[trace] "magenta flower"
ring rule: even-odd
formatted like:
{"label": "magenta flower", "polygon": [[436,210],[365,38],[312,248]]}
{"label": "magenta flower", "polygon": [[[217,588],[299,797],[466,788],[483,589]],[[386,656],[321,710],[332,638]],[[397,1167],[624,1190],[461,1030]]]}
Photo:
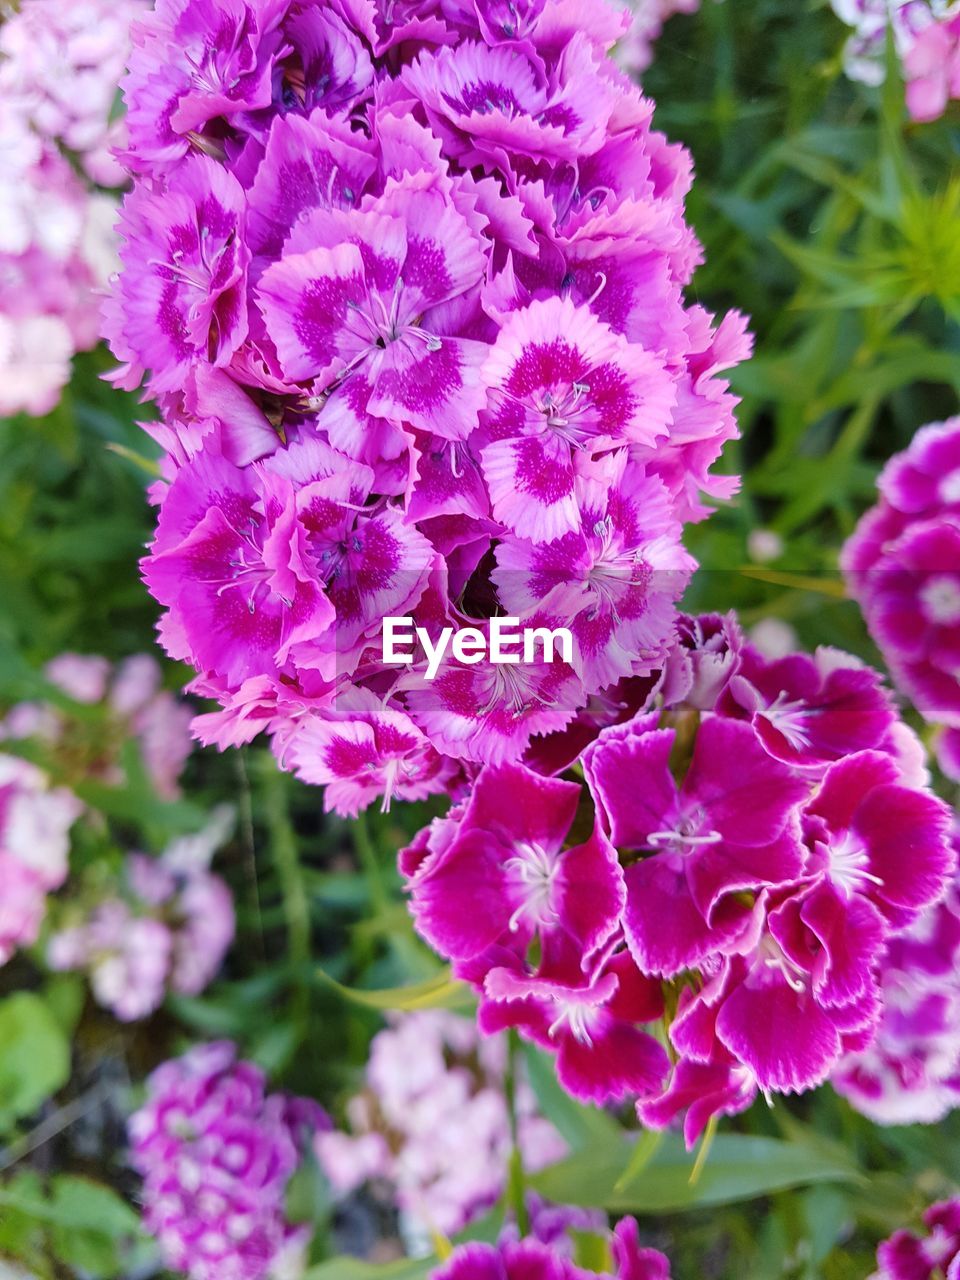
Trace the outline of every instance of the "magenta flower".
{"label": "magenta flower", "polygon": [[282,1256],[304,1254],[310,1232],[286,1221],[285,1190],[315,1132],[330,1123],[320,1108],[308,1100],[266,1095],[262,1073],[253,1064],[235,1061],[235,1049],[228,1041],[197,1046],[181,1058],[164,1063],[149,1079],[147,1101],[128,1121],[132,1163],[143,1178],[144,1228],[157,1238],[166,1265],[197,1280],[260,1280]]}
{"label": "magenta flower", "polygon": [[178,389],[192,366],[206,360],[218,367],[228,363],[247,332],[244,292],[250,255],[243,238],[244,200],[238,181],[212,161],[200,156],[183,165],[172,178],[163,198],[141,187],[125,202],[119,230],[128,243],[120,256],[128,266],[122,277],[119,299],[122,314],[124,359],[136,359],[137,368],[151,369],[151,388],[158,392]]}
{"label": "magenta flower", "polygon": [[960,1270],[960,1202],[954,1199],[932,1205],[924,1212],[923,1221],[927,1233],[920,1235],[901,1228],[879,1245],[877,1252],[878,1269],[868,1280],[936,1280],[941,1276],[948,1280],[956,1280]]}
{"label": "magenta flower", "polygon": [[[703,495],[729,496],[737,482],[709,474],[736,425],[724,371],[750,349],[741,317],[718,324],[682,296],[701,255],[682,208],[691,179],[689,158],[651,129],[651,106],[608,57],[628,25],[625,15],[603,8],[586,16],[561,1],[306,6],[283,0],[163,0],[139,28],[126,87],[131,135],[127,161],[138,180],[123,217],[123,272],[107,309],[107,326],[125,386],[146,375],[164,420],[149,429],[168,457],[154,496],[161,514],[144,577],[166,611],[159,632],[168,652],[198,668],[198,687],[222,704],[199,732],[224,745],[266,729],[283,761],[312,722],[340,726],[339,698],[355,691],[411,721],[438,754],[470,766],[520,760],[534,736],[562,730],[618,680],[650,675],[670,650],[676,603],[693,566],[681,545],[683,523],[706,515]],[[384,658],[382,618],[409,615],[434,637],[448,627],[489,632],[493,618],[517,616],[524,628],[574,624],[578,651],[562,662],[468,663],[447,652],[433,680],[419,651],[406,671]],[[336,791],[350,809],[384,794],[367,784]],[[363,776],[387,788],[395,775],[385,763]]]}
{"label": "magenta flower", "polygon": [[[430,1280],[601,1280],[600,1273],[583,1271],[555,1250],[532,1239],[517,1242],[506,1240],[497,1245],[470,1243],[457,1248],[450,1259],[430,1274]],[[666,1257],[658,1251],[640,1246],[639,1229],[634,1218],[624,1218],[615,1227],[610,1243],[615,1270],[602,1273],[609,1280],[670,1280],[670,1266]]]}
{"label": "magenta flower", "polygon": [[566,1090],[579,1100],[600,1105],[634,1096],[649,1097],[660,1091],[669,1072],[669,1059],[661,1044],[643,1026],[655,1022],[664,1013],[660,985],[641,974],[625,949],[596,964],[585,975],[577,950],[566,941],[549,949],[537,973],[532,976],[516,965],[496,964],[487,972],[479,1015],[480,1028],[487,1033],[512,1026],[541,1047],[556,1054],[557,1078]]}
{"label": "magenta flower", "polygon": [[584,755],[585,774],[616,846],[645,853],[623,873],[628,892],[623,922],[628,944],[642,970],[671,976],[694,965],[719,947],[735,945],[749,933],[755,912],[745,895],[798,878],[804,865],[795,810],[809,788],[766,753],[751,727],[715,717],[706,719],[698,732],[694,755],[682,786],[677,788],[669,767],[674,731],[656,728],[652,716],[603,733]]}
{"label": "magenta flower", "polygon": [[882,688],[879,674],[847,655],[831,649],[818,649],[812,658],[804,654],[793,654],[769,664],[750,646],[743,650],[738,672],[731,680],[724,708],[728,715],[746,714],[769,753],[788,764],[821,769],[828,763],[884,741],[896,718],[887,693]]}
{"label": "magenta flower", "polygon": [[452,837],[438,856],[427,861],[411,880],[411,907],[419,931],[443,954],[462,961],[482,953],[509,933],[526,942],[533,936],[568,938],[585,957],[599,948],[612,933],[623,905],[623,878],[614,850],[598,827],[584,843],[568,849],[563,848],[577,809],[581,790],[576,784],[542,777],[521,765],[490,766],[480,773]]}
{"label": "magenta flower", "polygon": [[880,502],[864,518],[843,550],[842,563],[849,588],[862,608],[869,630],[880,648],[895,681],[925,718],[956,729],[960,723],[960,568],[960,419],[953,419],[921,429],[907,450],[891,459],[880,478]]}
{"label": "magenta flower", "polygon": [[453,771],[452,764],[437,753],[429,741],[406,714],[386,706],[368,689],[356,688],[340,696],[326,719],[304,719],[290,737],[286,758],[299,777],[309,783],[325,785],[324,807],[352,817],[377,797],[383,797],[382,808],[387,811],[393,798],[416,801],[445,790]]}
{"label": "magenta flower", "polygon": [[[903,1076],[928,1062],[932,1096],[943,1098],[957,1067],[956,1040],[937,1041],[949,1021],[941,937],[929,937],[930,917],[955,871],[949,811],[928,789],[921,748],[897,716],[878,676],[844,654],[827,651],[769,662],[745,644],[733,616],[680,619],[676,649],[648,679],[625,679],[527,752],[525,765],[487,765],[446,816],[435,820],[399,856],[418,929],[479,994],[479,1027],[488,1033],[511,1027],[555,1056],[559,1082],[576,1098],[600,1104],[634,1097],[642,1123],[659,1128],[680,1121],[691,1146],[714,1116],[741,1113],[758,1094],[804,1092],[839,1072],[849,1092],[869,1091],[870,1043],[898,999],[896,983],[884,981],[884,964],[906,929],[927,929],[913,940],[932,979],[931,990],[911,995],[905,1021],[918,1055],[901,1063]],[[944,915],[936,926],[952,938],[956,921]]]}

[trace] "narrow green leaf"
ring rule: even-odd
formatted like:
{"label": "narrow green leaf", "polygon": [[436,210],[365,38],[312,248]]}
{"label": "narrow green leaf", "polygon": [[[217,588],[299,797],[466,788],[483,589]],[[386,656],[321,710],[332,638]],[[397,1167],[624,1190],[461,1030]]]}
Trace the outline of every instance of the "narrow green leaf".
{"label": "narrow green leaf", "polygon": [[432,1270],[439,1265],[437,1258],[417,1259],[404,1259],[393,1263],[374,1265],[352,1257],[339,1257],[310,1268],[304,1275],[303,1280],[426,1280]]}
{"label": "narrow green leaf", "polygon": [[317,969],[316,974],[320,981],[353,1003],[381,1011],[409,1011],[435,1008],[470,1009],[475,1001],[469,988],[463,983],[452,978],[448,969],[425,981],[407,986],[374,990],[351,988],[335,980],[322,969]]}

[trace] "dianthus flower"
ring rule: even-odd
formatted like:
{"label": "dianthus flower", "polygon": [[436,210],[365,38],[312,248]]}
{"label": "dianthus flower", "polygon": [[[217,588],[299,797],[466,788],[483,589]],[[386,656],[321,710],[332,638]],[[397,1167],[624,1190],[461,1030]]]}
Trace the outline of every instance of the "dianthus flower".
{"label": "dianthus flower", "polygon": [[125,178],[109,151],[122,137],[122,122],[113,118],[114,100],[127,55],[131,19],[146,9],[145,0],[82,0],[66,5],[56,0],[26,0],[0,24],[0,286],[0,416],[20,412],[41,415],[51,411],[67,381],[73,352],[94,347],[99,335],[99,291],[115,268],[112,226],[115,213],[114,201],[93,186],[118,187]]}
{"label": "dianthus flower", "polygon": [[903,1229],[896,1232],[879,1246],[877,1253],[878,1269],[868,1280],[941,1280],[956,1280],[960,1274],[960,1200],[955,1199],[932,1205],[922,1216],[926,1231],[923,1235]]}
{"label": "dianthus flower", "polygon": [[430,1280],[546,1280],[602,1280],[670,1280],[670,1264],[660,1251],[640,1246],[638,1225],[633,1218],[625,1218],[618,1222],[609,1243],[610,1268],[601,1273],[585,1270],[574,1265],[567,1256],[533,1238],[519,1241],[506,1240],[497,1245],[471,1243],[458,1247],[449,1260],[428,1274]]}
{"label": "dianthus flower", "polygon": [[284,1200],[287,1185],[304,1158],[316,1131],[329,1123],[320,1106],[306,1099],[266,1094],[263,1073],[252,1063],[236,1060],[234,1046],[226,1041],[197,1046],[180,1058],[165,1063],[149,1077],[146,1103],[128,1121],[132,1163],[143,1178],[143,1220],[146,1231],[157,1239],[166,1266],[197,1280],[261,1280],[280,1258],[289,1259],[307,1246],[310,1230],[287,1222]]}
{"label": "dianthus flower", "polygon": [[842,1059],[830,1082],[859,1111],[880,1124],[935,1123],[960,1104],[960,1032],[957,1025],[960,1012],[960,886],[955,878],[942,901],[927,907],[911,925],[890,938],[878,972],[884,1012],[872,1045]]}
{"label": "dianthus flower", "polygon": [[61,886],[67,877],[71,827],[82,811],[83,806],[76,796],[65,788],[53,787],[45,774],[33,764],[6,754],[0,754],[0,964],[6,963],[17,948],[36,941],[46,910],[46,895]]}
{"label": "dianthus flower", "polygon": [[[607,55],[630,25],[626,13],[600,5],[576,14],[563,0],[507,5],[440,0],[303,6],[287,0],[162,0],[138,28],[126,91],[130,140],[126,161],[138,180],[122,211],[123,265],[106,319],[123,386],[148,385],[164,416],[151,430],[168,455],[154,492],[160,515],[143,576],[164,611],[159,634],[168,652],[199,670],[196,689],[222,705],[196,724],[202,740],[233,746],[267,729],[281,762],[326,790],[326,804],[347,815],[372,802],[447,792],[462,763],[518,760],[533,735],[562,729],[606,685],[657,669],[667,650],[677,601],[694,565],[680,541],[684,523],[707,515],[704,498],[729,496],[737,482],[709,471],[736,430],[728,384],[717,375],[749,350],[741,316],[720,323],[682,297],[701,252],[683,214],[691,160],[651,127],[652,106]],[[434,679],[425,679],[426,651],[417,643],[406,667],[384,660],[382,618],[410,616],[434,644],[443,628],[472,626],[487,637],[493,617],[507,615],[531,626],[569,626],[578,640],[569,661],[463,662],[447,653]]]}
{"label": "dianthus flower", "polygon": [[62,772],[69,777],[95,778],[113,785],[123,785],[122,747],[130,738],[135,742],[144,768],[158,794],[168,800],[179,795],[178,780],[193,746],[189,729],[191,713],[186,704],[161,686],[162,674],[159,664],[150,654],[135,655],[113,666],[105,657],[66,652],[49,662],[43,672],[48,682],[78,705],[100,708],[104,718],[93,721],[74,715],[62,705],[36,701],[16,704],[0,721],[0,740],[11,742],[34,739],[55,755]]}
{"label": "dianthus flower", "polygon": [[124,894],[99,898],[92,907],[86,905],[78,923],[76,906],[67,909],[66,922],[51,938],[46,959],[54,970],[87,970],[95,999],[123,1022],[146,1017],[160,1006],[167,989],[178,994],[199,995],[214,977],[234,936],[235,923],[232,896],[223,880],[209,871],[210,858],[227,833],[233,818],[229,811],[215,816],[205,831],[174,841],[158,859],[138,852],[127,856],[124,872]]}
{"label": "dianthus flower", "polygon": [[[509,1119],[502,1089],[506,1064],[504,1038],[481,1039],[472,1020],[441,1011],[420,1011],[402,1015],[374,1037],[366,1070],[365,1090],[347,1103],[348,1132],[335,1130],[319,1133],[316,1142],[318,1158],[336,1193],[344,1196],[371,1179],[386,1184],[401,1216],[401,1229],[411,1243],[429,1239],[431,1232],[452,1236],[492,1207],[503,1193],[511,1141]],[[517,1090],[519,1141],[525,1168],[535,1172],[566,1155],[566,1144],[550,1123],[538,1113],[533,1092],[522,1077]]]}
{"label": "dianthus flower", "polygon": [[908,68],[915,44],[926,39],[926,33],[939,20],[957,10],[956,0],[830,0],[832,8],[839,18],[854,30],[844,47],[844,70],[851,79],[875,86],[884,81],[887,34],[888,28],[892,33],[896,52]]}
{"label": "dianthus flower", "polygon": [[799,1093],[825,1081],[844,1054],[867,1047],[882,1014],[880,971],[888,941],[940,899],[955,868],[948,808],[929,791],[919,742],[899,718],[878,674],[836,649],[767,660],[743,638],[733,617],[681,618],[675,648],[659,677],[624,682],[567,730],[535,744],[523,762],[484,767],[469,793],[399,855],[417,929],[480,993],[479,1024],[487,1032],[511,1027],[556,1056],[557,1079],[576,1098],[602,1104],[636,1097],[642,1122],[660,1128],[685,1111],[685,1135],[691,1144],[713,1114],[742,1111],[757,1093]]}
{"label": "dianthus flower", "polygon": [[[841,561],[849,589],[860,605],[872,637],[880,649],[895,683],[926,719],[955,731],[960,729],[960,417],[922,428],[906,450],[889,461],[879,479],[880,502],[865,514],[843,550]],[[941,762],[949,774],[957,772],[953,740],[948,738]]]}

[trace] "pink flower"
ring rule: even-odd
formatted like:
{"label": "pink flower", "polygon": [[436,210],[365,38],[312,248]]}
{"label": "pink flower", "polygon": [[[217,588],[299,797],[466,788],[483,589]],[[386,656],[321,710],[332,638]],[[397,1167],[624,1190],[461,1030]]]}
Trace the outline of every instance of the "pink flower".
{"label": "pink flower", "polygon": [[869,630],[880,648],[896,682],[925,718],[953,727],[960,727],[960,684],[956,678],[960,656],[960,418],[922,428],[906,451],[890,460],[880,478],[880,503],[866,514],[842,553],[842,564],[850,590],[862,608]]}
{"label": "pink flower", "polygon": [[960,1202],[954,1199],[929,1206],[922,1217],[926,1233],[922,1235],[903,1229],[897,1231],[880,1245],[877,1251],[878,1270],[869,1280],[936,1280],[940,1275],[949,1280],[956,1280],[960,1263]]}
{"label": "pink flower", "polygon": [[304,1229],[286,1221],[285,1190],[316,1130],[329,1123],[315,1102],[266,1094],[262,1073],[253,1064],[235,1061],[235,1048],[228,1042],[196,1046],[181,1058],[166,1062],[149,1077],[146,1103],[128,1121],[132,1163],[143,1178],[144,1228],[157,1238],[166,1265],[197,1280],[258,1280],[268,1274],[274,1262],[291,1251],[302,1252],[308,1242]]}
{"label": "pink flower", "polygon": [[[675,652],[647,680],[622,680],[585,713],[529,750],[526,765],[487,765],[445,817],[437,819],[399,855],[417,927],[478,993],[480,1028],[488,1033],[511,1027],[556,1057],[557,1079],[573,1096],[599,1104],[633,1098],[642,1123],[660,1128],[680,1120],[691,1146],[713,1116],[738,1114],[757,1094],[806,1092],[839,1071],[851,1091],[870,1092],[869,1043],[897,1000],[897,984],[883,981],[886,957],[906,928],[920,928],[955,874],[949,811],[928,789],[922,754],[876,674],[834,650],[768,661],[746,643],[731,616],[681,619]],[[937,1038],[950,1015],[940,990],[918,998],[916,1028]],[[944,1055],[934,1094],[957,1063],[949,1040]],[[939,944],[929,943],[923,965],[937,962]],[[652,1033],[658,1022],[673,1057]]]}
{"label": "pink flower", "polygon": [[46,894],[61,886],[67,877],[71,827],[84,809],[79,799],[65,788],[53,788],[44,773],[32,764],[9,755],[0,755],[0,948],[0,964],[5,963],[17,948],[35,942],[46,911]]}
{"label": "pink flower", "polygon": [[[498,1245],[468,1244],[458,1247],[448,1261],[430,1273],[430,1280],[546,1280],[601,1280],[597,1273],[583,1271],[553,1249],[533,1239],[516,1242],[507,1239]],[[615,1271],[602,1273],[609,1280],[670,1280],[670,1267],[667,1258],[658,1251],[640,1246],[638,1225],[633,1218],[624,1218],[617,1224],[610,1242]]]}
{"label": "pink flower", "polygon": [[[433,1010],[400,1015],[374,1037],[366,1070],[366,1090],[347,1103],[348,1130],[318,1133],[314,1144],[322,1167],[337,1193],[343,1196],[370,1178],[385,1181],[400,1211],[403,1230],[416,1238],[434,1229],[452,1236],[491,1208],[502,1194],[511,1143],[509,1119],[503,1093],[505,1045],[501,1037],[482,1039],[471,1021],[443,1011]],[[517,1083],[518,1133],[525,1167],[534,1172],[566,1154],[566,1143],[537,1109],[535,1094],[521,1071]]]}
{"label": "pink flower", "polygon": [[[106,315],[123,385],[147,378],[164,420],[150,430],[168,457],[154,495],[161,513],[144,576],[165,610],[159,633],[168,653],[197,667],[200,688],[222,704],[198,731],[225,746],[267,730],[279,758],[337,793],[333,805],[351,813],[394,789],[404,772],[418,795],[476,764],[520,760],[534,736],[561,730],[618,679],[650,675],[668,652],[677,602],[693,565],[681,546],[682,524],[707,514],[703,496],[729,496],[736,482],[709,473],[736,426],[724,372],[750,349],[741,317],[714,320],[682,297],[701,252],[683,214],[690,158],[651,129],[651,106],[608,58],[627,21],[609,9],[577,15],[561,0],[506,6],[498,0],[320,8],[273,0],[163,0],[138,29],[126,90],[131,137],[127,161],[137,180],[123,216],[123,269]],[[525,629],[574,623],[578,652],[565,662],[468,663],[447,653],[433,680],[419,651],[406,671],[384,659],[382,618],[407,615],[434,637],[446,627],[479,629],[515,612]],[[364,724],[410,723],[451,766],[444,773],[420,745],[358,763],[358,778],[321,761],[349,719],[337,707],[356,692],[365,704]],[[544,589],[561,575],[565,594]]]}

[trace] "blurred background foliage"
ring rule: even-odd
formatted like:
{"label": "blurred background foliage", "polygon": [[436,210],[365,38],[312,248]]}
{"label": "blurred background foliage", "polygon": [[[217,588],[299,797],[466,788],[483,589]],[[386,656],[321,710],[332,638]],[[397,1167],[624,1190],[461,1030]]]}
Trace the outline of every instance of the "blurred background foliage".
{"label": "blurred background foliage", "polygon": [[[645,81],[663,131],[692,150],[697,176],[688,209],[706,251],[694,291],[710,310],[741,309],[751,317],[757,355],[733,374],[743,431],[722,466],[745,477],[740,495],[689,536],[702,567],[687,602],[692,610],[738,608],[750,625],[773,618],[793,626],[804,644],[832,643],[871,656],[858,613],[844,598],[835,567],[840,544],[872,497],[878,469],[922,424],[956,412],[960,382],[960,131],[955,110],[935,125],[908,125],[894,65],[878,91],[849,83],[841,72],[844,29],[825,4],[774,0],[705,0],[700,13],[669,22]],[[222,978],[200,998],[173,997],[150,1022],[124,1030],[96,1009],[73,978],[43,979],[25,956],[0,971],[0,1246],[44,1275],[118,1275],[136,1270],[135,1221],[120,1194],[131,1191],[123,1160],[121,1116],[146,1069],[195,1038],[231,1037],[284,1088],[318,1097],[333,1113],[354,1090],[384,1009],[454,1000],[436,960],[412,934],[394,863],[396,850],[430,815],[426,806],[403,806],[350,824],[322,815],[322,795],[281,774],[257,746],[228,754],[196,753],[185,777],[186,803],[162,803],[139,770],[96,798],[105,820],[100,845],[77,858],[138,846],[156,851],[217,802],[228,800],[238,809],[237,833],[217,863],[237,898],[238,938]],[[672,1255],[676,1280],[862,1280],[872,1269],[876,1239],[915,1217],[925,1201],[960,1185],[960,1124],[878,1131],[828,1090],[724,1123],[699,1177],[674,1140],[627,1142],[609,1118],[567,1100],[531,1054],[529,1068],[545,1111],[570,1141],[575,1157],[537,1180],[555,1198],[639,1213],[651,1241]],[[48,419],[0,422],[0,707],[51,692],[39,673],[43,663],[66,648],[116,658],[153,648],[154,607],[139,580],[136,564],[152,525],[145,494],[155,453],[136,422],[150,411],[102,382],[107,355],[80,356],[69,392]],[[339,1260],[316,1270],[326,1280],[423,1276],[422,1262],[376,1272]],[[188,673],[167,664],[168,687],[182,686]],[[323,1248],[350,1245],[343,1231]]]}

